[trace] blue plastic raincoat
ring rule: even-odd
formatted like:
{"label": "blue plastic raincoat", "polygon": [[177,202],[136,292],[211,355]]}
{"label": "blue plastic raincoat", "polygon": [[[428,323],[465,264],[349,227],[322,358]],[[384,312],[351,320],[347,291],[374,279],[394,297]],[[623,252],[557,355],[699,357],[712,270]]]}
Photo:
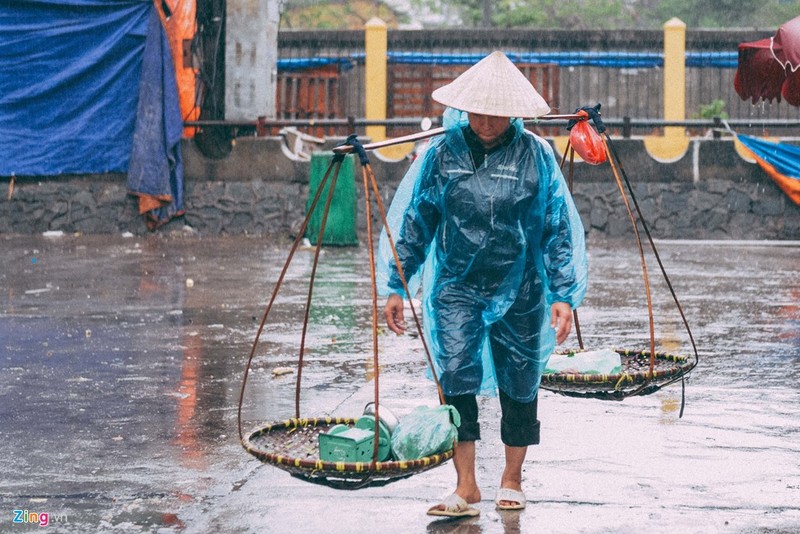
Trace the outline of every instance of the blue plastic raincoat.
{"label": "blue plastic raincoat", "polygon": [[[445,114],[446,134],[433,139],[409,169],[393,199],[387,221],[412,295],[422,283],[424,330],[445,395],[494,394],[497,387],[519,402],[530,402],[535,398],[544,367],[555,346],[555,334],[550,324],[550,304],[564,301],[576,309],[585,294],[587,282],[584,230],[550,146],[544,140],[524,130],[521,120],[512,120],[513,139],[499,150],[489,153],[477,170],[461,129],[468,124],[466,114],[449,108]],[[384,228],[379,243],[378,281],[381,294],[405,294]]]}

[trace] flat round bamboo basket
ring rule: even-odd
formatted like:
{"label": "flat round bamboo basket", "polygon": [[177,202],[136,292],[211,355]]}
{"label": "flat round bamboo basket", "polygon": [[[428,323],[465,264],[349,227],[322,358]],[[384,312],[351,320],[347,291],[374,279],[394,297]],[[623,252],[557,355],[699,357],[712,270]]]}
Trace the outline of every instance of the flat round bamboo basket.
{"label": "flat round bamboo basket", "polygon": [[357,422],[357,418],[325,418],[295,418],[258,427],[243,438],[243,446],[251,454],[262,461],[289,472],[294,476],[316,483],[339,489],[357,489],[370,486],[381,486],[397,480],[405,478],[437,466],[452,458],[453,450],[419,459],[404,461],[362,462],[337,462],[321,461],[319,451],[319,434],[338,424],[353,425]]}
{"label": "flat round bamboo basket", "polygon": [[653,371],[650,373],[651,352],[647,350],[636,351],[625,349],[614,349],[621,357],[622,372],[615,374],[586,374],[562,372],[542,375],[541,388],[550,391],[569,396],[613,400],[621,400],[629,396],[650,394],[680,379],[691,371],[696,364],[696,360],[684,356],[657,352],[653,361]]}

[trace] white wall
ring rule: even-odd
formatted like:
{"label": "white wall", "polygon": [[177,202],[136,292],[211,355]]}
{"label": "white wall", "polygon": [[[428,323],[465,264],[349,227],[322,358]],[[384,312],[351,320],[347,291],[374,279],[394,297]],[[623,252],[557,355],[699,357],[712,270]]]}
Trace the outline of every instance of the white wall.
{"label": "white wall", "polygon": [[251,0],[228,0],[226,9],[225,46],[225,119],[233,121],[246,121],[255,120],[260,116],[275,118],[275,96],[277,65],[277,36],[280,13],[280,0],[255,1]]}

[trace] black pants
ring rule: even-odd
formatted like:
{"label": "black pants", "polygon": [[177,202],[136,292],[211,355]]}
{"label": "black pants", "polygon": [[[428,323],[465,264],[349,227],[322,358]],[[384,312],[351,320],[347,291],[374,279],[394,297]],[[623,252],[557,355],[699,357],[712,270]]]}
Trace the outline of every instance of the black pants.
{"label": "black pants", "polygon": [[[540,440],[540,423],[537,418],[538,400],[538,395],[530,403],[522,403],[509,398],[501,389],[499,396],[502,414],[501,423],[501,441],[508,446],[520,447],[539,444]],[[478,407],[475,395],[465,395],[451,396],[445,395],[446,402],[457,409],[461,417],[461,424],[458,430],[458,441],[475,441],[480,439],[480,426],[478,420]]]}

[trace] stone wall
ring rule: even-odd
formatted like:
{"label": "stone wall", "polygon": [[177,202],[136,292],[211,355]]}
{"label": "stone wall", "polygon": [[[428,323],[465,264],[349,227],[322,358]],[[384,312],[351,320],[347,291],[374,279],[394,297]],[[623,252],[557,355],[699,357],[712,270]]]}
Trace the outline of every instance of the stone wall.
{"label": "stone wall", "polygon": [[[753,239],[800,240],[800,211],[759,167],[739,157],[732,140],[692,139],[687,153],[676,161],[664,164],[649,156],[641,140],[618,140],[614,143],[653,237],[664,239]],[[188,230],[210,235],[253,234],[290,236],[301,224],[309,191],[309,162],[296,158],[280,138],[239,138],[228,157],[216,160],[204,157],[189,140],[184,143],[186,215],[157,230],[163,232]],[[26,234],[60,230],[66,233],[148,233],[144,220],[137,212],[136,199],[127,194],[124,175],[107,175],[16,178],[11,196],[0,201],[0,233]],[[610,165],[592,166],[577,162],[574,177],[574,198],[590,235],[630,236],[632,227]],[[389,162],[373,154],[372,165],[387,205],[409,162]],[[358,230],[366,229],[362,197],[358,197]],[[326,151],[339,140],[329,140]],[[360,169],[356,168],[360,185]]]}

